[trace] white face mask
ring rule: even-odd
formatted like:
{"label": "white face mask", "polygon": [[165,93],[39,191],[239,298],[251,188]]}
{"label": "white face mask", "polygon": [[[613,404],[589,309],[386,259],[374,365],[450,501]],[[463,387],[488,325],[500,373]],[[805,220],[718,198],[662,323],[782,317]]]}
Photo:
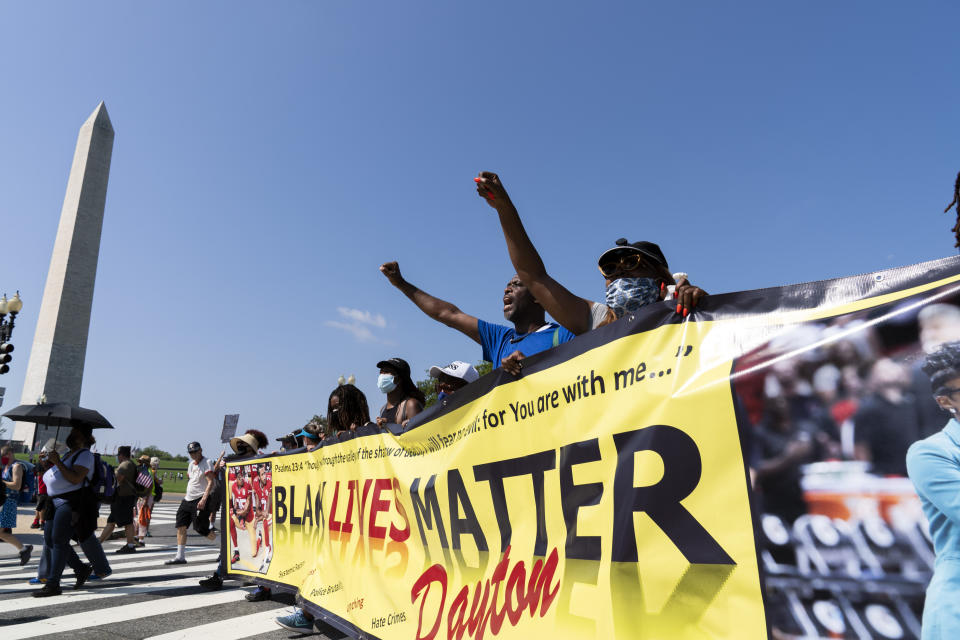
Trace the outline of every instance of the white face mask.
{"label": "white face mask", "polygon": [[396,389],[396,384],[394,376],[390,374],[379,374],[377,384],[379,389],[386,394]]}

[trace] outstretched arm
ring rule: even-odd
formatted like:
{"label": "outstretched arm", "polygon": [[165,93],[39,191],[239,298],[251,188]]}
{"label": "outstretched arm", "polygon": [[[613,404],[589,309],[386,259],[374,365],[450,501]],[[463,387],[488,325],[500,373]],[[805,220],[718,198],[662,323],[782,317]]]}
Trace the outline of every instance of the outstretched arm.
{"label": "outstretched arm", "polygon": [[402,292],[427,315],[433,319],[459,331],[465,334],[476,342],[480,343],[480,337],[477,318],[463,312],[453,304],[430,295],[405,280],[402,276],[397,262],[393,261],[380,265],[380,270],[389,281]]}
{"label": "outstretched arm", "polygon": [[482,172],[476,180],[478,192],[498,213],[510,257],[518,276],[541,306],[560,324],[578,336],[591,330],[591,302],[573,294],[549,275],[537,251],[526,233],[517,211],[497,175],[490,172]]}

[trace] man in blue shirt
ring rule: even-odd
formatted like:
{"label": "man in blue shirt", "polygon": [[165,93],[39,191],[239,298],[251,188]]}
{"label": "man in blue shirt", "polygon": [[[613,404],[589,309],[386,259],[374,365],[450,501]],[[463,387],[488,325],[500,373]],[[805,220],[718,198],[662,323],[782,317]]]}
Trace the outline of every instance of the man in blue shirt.
{"label": "man in blue shirt", "polygon": [[546,321],[544,308],[538,304],[524,284],[514,275],[506,285],[503,297],[504,317],[513,327],[490,323],[466,314],[453,304],[430,295],[405,280],[402,276],[397,262],[389,262],[381,265],[380,270],[389,281],[419,307],[426,315],[468,336],[482,346],[482,357],[516,375],[521,371],[522,358],[548,349],[573,339],[574,334],[555,323]]}

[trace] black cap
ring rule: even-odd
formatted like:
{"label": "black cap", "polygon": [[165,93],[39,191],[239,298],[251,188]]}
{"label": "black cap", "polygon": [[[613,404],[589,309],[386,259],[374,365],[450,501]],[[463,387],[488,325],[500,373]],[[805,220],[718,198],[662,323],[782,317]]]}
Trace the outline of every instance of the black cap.
{"label": "black cap", "polygon": [[203,450],[199,442],[194,441],[187,444],[187,452],[191,453]]}
{"label": "black cap", "polygon": [[289,440],[296,440],[296,435],[292,432],[278,438],[274,439],[281,442]]}
{"label": "black cap", "polygon": [[609,249],[602,254],[598,260],[598,264],[602,264],[605,259],[619,253],[638,252],[654,261],[657,264],[668,270],[669,268],[665,257],[658,245],[654,243],[643,241],[629,243],[625,237],[617,239],[613,248]]}
{"label": "black cap", "polygon": [[384,360],[377,363],[377,368],[390,368],[395,370],[400,374],[402,378],[410,378],[411,372],[409,364],[405,360],[395,357],[387,360]]}

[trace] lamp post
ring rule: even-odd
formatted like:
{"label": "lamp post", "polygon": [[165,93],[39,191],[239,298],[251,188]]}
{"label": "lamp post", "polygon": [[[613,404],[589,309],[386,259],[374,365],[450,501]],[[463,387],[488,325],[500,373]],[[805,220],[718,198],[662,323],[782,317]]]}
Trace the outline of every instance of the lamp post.
{"label": "lamp post", "polygon": [[[0,299],[0,374],[6,374],[9,370],[9,363],[12,358],[9,354],[14,350],[14,346],[11,342],[16,316],[22,309],[23,304],[18,291],[13,297],[8,300],[5,293]],[[5,318],[9,315],[9,319]]]}

